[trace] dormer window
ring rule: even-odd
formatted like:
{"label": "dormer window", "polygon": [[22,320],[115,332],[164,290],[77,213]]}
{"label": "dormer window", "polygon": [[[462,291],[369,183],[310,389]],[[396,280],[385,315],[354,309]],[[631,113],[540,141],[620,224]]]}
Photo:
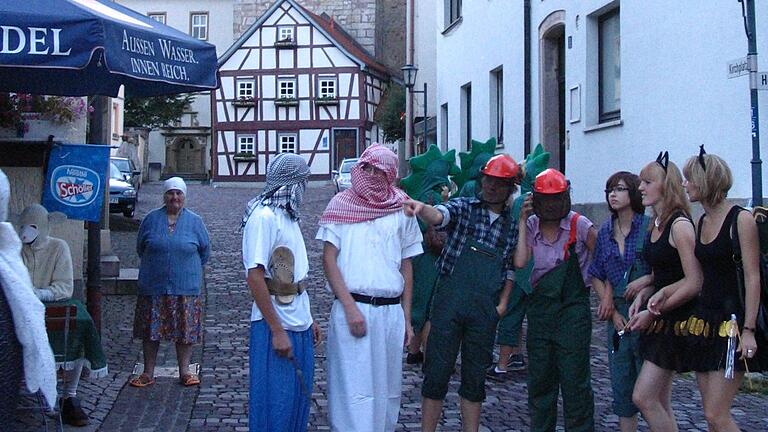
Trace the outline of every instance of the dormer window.
{"label": "dormer window", "polygon": [[278,41],[283,42],[294,41],[294,28],[291,26],[283,26],[278,28]]}

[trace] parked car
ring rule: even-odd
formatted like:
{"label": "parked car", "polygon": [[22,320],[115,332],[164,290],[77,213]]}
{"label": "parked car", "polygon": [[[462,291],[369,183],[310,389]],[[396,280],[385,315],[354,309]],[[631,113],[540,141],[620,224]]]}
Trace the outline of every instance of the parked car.
{"label": "parked car", "polygon": [[341,162],[338,170],[332,170],[333,179],[336,189],[337,193],[344,190],[351,188],[351,170],[354,165],[358,162],[358,158],[344,158]]}
{"label": "parked car", "polygon": [[114,156],[109,159],[120,171],[127,182],[131,183],[138,193],[141,187],[141,171],[137,169],[132,160],[128,158],[120,157],[114,157]]}
{"label": "parked car", "polygon": [[109,205],[110,213],[118,213],[122,212],[125,217],[132,218],[135,213],[137,194],[136,190],[131,183],[127,182],[123,174],[120,170],[114,163],[110,163],[110,169],[108,182],[109,184]]}

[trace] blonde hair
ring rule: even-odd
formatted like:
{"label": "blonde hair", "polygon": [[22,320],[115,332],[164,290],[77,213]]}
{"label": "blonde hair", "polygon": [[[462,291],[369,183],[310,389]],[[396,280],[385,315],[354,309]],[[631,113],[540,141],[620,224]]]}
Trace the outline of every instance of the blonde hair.
{"label": "blonde hair", "polygon": [[[650,177],[662,180],[662,214],[657,214],[654,208],[654,215],[658,218],[660,222],[659,226],[666,226],[673,214],[681,211],[686,217],[691,218],[691,213],[689,203],[686,197],[684,189],[682,185],[683,177],[678,167],[672,161],[668,162],[666,171],[658,162],[655,161],[648,164],[641,170],[640,175],[641,179],[646,179]],[[649,224],[649,230],[653,229],[653,225]]]}
{"label": "blonde hair", "polygon": [[700,195],[699,200],[704,204],[711,206],[717,205],[724,200],[733,184],[733,179],[731,171],[726,162],[718,156],[713,154],[703,154],[703,159],[706,169],[702,167],[698,156],[694,156],[688,159],[683,169],[684,174],[686,179],[691,182],[699,189]]}

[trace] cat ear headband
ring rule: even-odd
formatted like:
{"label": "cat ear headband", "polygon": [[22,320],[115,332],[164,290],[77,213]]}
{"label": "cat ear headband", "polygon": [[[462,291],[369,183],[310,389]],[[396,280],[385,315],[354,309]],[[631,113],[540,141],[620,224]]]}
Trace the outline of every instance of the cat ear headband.
{"label": "cat ear headband", "polygon": [[657,163],[662,167],[666,174],[669,161],[669,156],[668,151],[663,151],[665,152],[660,152],[656,159],[656,163]]}

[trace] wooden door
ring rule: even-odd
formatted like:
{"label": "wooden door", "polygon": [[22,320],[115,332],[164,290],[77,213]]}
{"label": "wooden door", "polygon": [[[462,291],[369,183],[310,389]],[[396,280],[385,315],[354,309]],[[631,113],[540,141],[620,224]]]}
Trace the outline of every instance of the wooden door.
{"label": "wooden door", "polygon": [[346,158],[353,158],[358,156],[357,149],[357,129],[334,129],[333,132],[334,154],[334,164],[332,169],[338,169],[342,160]]}
{"label": "wooden door", "polygon": [[188,139],[185,139],[180,142],[178,147],[176,168],[179,173],[199,173],[201,170],[201,157],[199,145]]}

